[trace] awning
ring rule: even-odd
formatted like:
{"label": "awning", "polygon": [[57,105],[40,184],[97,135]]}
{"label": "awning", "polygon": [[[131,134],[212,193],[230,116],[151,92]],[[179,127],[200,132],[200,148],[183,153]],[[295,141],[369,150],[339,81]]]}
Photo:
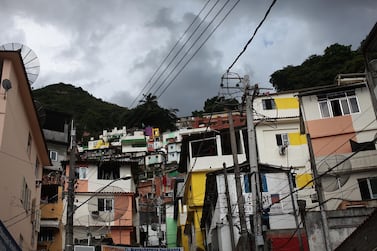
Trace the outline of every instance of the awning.
{"label": "awning", "polygon": [[40,227],[49,228],[55,228],[59,229],[59,221],[57,220],[41,220],[40,225]]}

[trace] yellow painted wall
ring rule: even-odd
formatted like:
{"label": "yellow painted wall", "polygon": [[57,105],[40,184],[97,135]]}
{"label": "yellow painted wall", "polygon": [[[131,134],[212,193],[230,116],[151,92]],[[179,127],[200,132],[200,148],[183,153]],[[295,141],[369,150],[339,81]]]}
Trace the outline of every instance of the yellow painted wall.
{"label": "yellow painted wall", "polygon": [[[206,172],[192,172],[189,174],[188,181],[186,191],[186,202],[188,209],[188,213],[192,215],[192,217],[188,217],[187,224],[193,224],[195,229],[196,247],[201,247],[204,251],[204,245],[203,234],[200,228],[200,223],[202,215],[202,210],[204,199],[205,194]],[[184,250],[189,250],[188,248]]]}
{"label": "yellow painted wall", "polygon": [[274,99],[277,109],[298,109],[299,107],[299,103],[297,98],[290,97],[292,98],[276,98]]}
{"label": "yellow painted wall", "polygon": [[302,135],[298,132],[294,133],[288,133],[289,140],[289,144],[292,145],[302,145],[307,144],[306,137],[306,135]]}
{"label": "yellow painted wall", "polygon": [[189,250],[188,240],[188,236],[184,234],[184,228],[181,229],[182,232],[181,235],[182,233],[181,238],[182,242],[182,246],[184,249],[184,251]]}
{"label": "yellow painted wall", "polygon": [[313,180],[313,178],[311,174],[304,173],[306,174],[297,174],[296,177],[296,184],[297,188],[301,188],[305,186],[306,185],[306,189],[307,188],[309,188],[313,186],[312,178]]}
{"label": "yellow painted wall", "polygon": [[205,192],[206,172],[191,172],[191,178],[189,183],[188,184],[189,186],[187,196],[187,206],[191,207],[196,206],[203,206]]}

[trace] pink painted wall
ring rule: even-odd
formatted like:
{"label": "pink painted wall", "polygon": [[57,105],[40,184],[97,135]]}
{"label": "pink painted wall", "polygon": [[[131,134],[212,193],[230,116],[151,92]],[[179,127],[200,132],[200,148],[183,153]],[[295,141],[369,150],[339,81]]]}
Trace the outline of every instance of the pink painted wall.
{"label": "pink painted wall", "polygon": [[307,127],[309,132],[312,139],[313,150],[315,156],[322,156],[331,154],[335,154],[348,153],[352,152],[351,147],[349,141],[350,138],[355,139],[356,137],[355,129],[354,129],[351,116],[340,116],[338,117],[308,121],[307,122]]}

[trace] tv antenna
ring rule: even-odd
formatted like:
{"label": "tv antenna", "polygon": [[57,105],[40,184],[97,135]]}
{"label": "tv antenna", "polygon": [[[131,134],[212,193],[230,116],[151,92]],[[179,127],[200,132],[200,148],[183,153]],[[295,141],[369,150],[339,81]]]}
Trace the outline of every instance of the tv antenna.
{"label": "tv antenna", "polygon": [[34,83],[38,77],[40,70],[40,65],[39,60],[35,52],[31,49],[25,45],[20,43],[8,43],[0,46],[0,51],[20,51],[20,52],[28,79],[30,85],[34,84]]}

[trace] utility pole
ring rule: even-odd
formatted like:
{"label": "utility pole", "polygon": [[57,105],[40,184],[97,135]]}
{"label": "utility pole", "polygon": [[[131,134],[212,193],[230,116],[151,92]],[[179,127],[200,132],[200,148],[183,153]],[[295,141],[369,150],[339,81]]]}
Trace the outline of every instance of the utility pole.
{"label": "utility pole", "polygon": [[161,227],[162,221],[162,204],[163,202],[160,196],[157,199],[157,206],[158,222],[158,235],[159,245],[160,249],[162,247],[162,243],[163,235]]}
{"label": "utility pole", "polygon": [[75,153],[76,145],[75,138],[76,134],[73,123],[72,119],[71,126],[71,139],[70,150],[69,173],[68,185],[67,204],[67,219],[66,226],[65,247],[65,251],[73,251],[74,246],[73,245],[73,224],[74,202],[74,194],[75,172]]}
{"label": "utility pole", "polygon": [[234,165],[234,171],[236,187],[237,197],[237,204],[238,204],[240,224],[241,230],[239,244],[240,242],[240,250],[250,250],[249,240],[248,235],[246,220],[244,207],[245,203],[240,177],[240,171],[238,163],[237,148],[235,134],[233,119],[231,110],[228,110],[228,117],[230,133],[230,137],[231,147]]}
{"label": "utility pole", "polygon": [[294,191],[293,193],[294,188],[293,186],[292,175],[291,171],[288,171],[287,173],[290,189],[290,193],[292,204],[293,211],[296,225],[297,229],[298,240],[299,242],[299,247],[300,251],[304,251],[303,242],[302,238],[300,225],[301,225],[298,220],[298,211],[296,207],[296,201],[294,197]]}
{"label": "utility pole", "polygon": [[253,99],[257,92],[258,87],[257,84],[254,88],[254,92],[252,96],[250,96],[249,91],[250,87],[249,84],[249,80],[248,76],[244,76],[243,80],[245,87],[246,104],[247,126],[248,137],[249,153],[249,161],[251,176],[251,181],[253,204],[253,218],[254,230],[255,246],[255,250],[263,250],[264,242],[263,234],[262,229],[262,223],[260,207],[260,198],[259,173],[255,132],[253,114]]}
{"label": "utility pole", "polygon": [[232,251],[236,250],[235,249],[235,245],[234,230],[233,226],[234,226],[233,222],[232,211],[231,205],[229,192],[228,179],[227,174],[225,161],[223,164],[223,170],[225,186],[225,190],[227,202],[227,209],[228,213],[227,214],[227,219],[229,224],[231,243]]}
{"label": "utility pole", "polygon": [[327,218],[325,205],[324,202],[324,195],[322,187],[322,182],[320,178],[319,177],[316,165],[315,158],[312,145],[310,134],[306,134],[306,135],[309,151],[311,169],[314,177],[313,178],[316,191],[318,197],[318,201],[320,209],[322,225],[323,229],[323,235],[326,251],[331,251],[331,245],[329,236],[329,230]]}

